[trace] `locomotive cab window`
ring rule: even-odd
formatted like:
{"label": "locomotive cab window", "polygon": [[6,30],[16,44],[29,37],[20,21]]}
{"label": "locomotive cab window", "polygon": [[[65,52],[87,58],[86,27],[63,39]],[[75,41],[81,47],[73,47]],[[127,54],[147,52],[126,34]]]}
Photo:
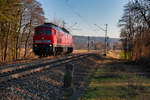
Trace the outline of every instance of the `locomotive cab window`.
{"label": "locomotive cab window", "polygon": [[53,35],[56,35],[56,33],[57,32],[53,31]]}
{"label": "locomotive cab window", "polygon": [[37,29],[39,30],[36,30],[35,34],[37,35],[41,35],[42,34],[42,30],[41,29]]}
{"label": "locomotive cab window", "polygon": [[51,35],[51,29],[45,29],[44,32],[45,35]]}

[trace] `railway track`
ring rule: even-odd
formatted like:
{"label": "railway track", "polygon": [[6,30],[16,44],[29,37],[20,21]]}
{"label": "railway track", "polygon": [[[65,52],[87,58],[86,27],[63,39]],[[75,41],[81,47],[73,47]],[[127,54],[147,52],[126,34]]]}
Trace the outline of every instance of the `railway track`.
{"label": "railway track", "polygon": [[78,58],[83,58],[88,56],[91,54],[73,54],[71,55],[70,55],[66,57],[61,58],[57,59],[59,58],[42,59],[33,61],[34,62],[26,63],[17,64],[15,65],[16,64],[6,66],[2,66],[0,70],[0,83],[6,82],[11,80],[14,79],[22,77],[33,74],[33,73],[40,72],[40,71],[48,69],[53,67],[62,66],[60,65],[64,64],[80,59]]}

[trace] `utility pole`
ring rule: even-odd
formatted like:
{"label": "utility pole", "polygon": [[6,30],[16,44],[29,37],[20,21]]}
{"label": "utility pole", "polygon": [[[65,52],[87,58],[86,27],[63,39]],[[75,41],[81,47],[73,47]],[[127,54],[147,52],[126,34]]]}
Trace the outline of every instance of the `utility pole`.
{"label": "utility pole", "polygon": [[65,25],[66,23],[63,19],[62,24],[63,28],[65,28]]}
{"label": "utility pole", "polygon": [[104,50],[105,48],[104,52],[104,56],[107,56],[107,29],[108,31],[107,27],[108,29],[108,24],[105,24],[106,28],[106,29],[101,28],[101,27],[96,24],[93,24],[96,26],[101,30],[105,32],[105,41]]}
{"label": "utility pole", "polygon": [[104,24],[106,25],[105,36],[105,45],[104,56],[107,56],[107,28],[108,24]]}
{"label": "utility pole", "polygon": [[89,43],[90,37],[88,35],[88,53],[90,49],[90,44]]}

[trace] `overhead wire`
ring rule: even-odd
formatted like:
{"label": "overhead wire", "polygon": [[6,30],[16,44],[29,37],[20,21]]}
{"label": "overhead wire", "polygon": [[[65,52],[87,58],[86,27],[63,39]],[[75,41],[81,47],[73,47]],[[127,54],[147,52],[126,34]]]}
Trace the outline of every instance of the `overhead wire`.
{"label": "overhead wire", "polygon": [[65,0],[65,2],[66,6],[70,8],[71,11],[83,21],[91,30],[91,27],[93,27],[93,25],[89,24],[88,21],[87,21],[76,11],[75,11],[73,7],[68,4],[69,0]]}

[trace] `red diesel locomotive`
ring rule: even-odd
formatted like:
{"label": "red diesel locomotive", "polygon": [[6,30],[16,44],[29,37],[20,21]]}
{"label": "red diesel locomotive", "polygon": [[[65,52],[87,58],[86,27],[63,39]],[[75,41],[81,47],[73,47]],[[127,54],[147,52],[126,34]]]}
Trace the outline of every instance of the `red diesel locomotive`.
{"label": "red diesel locomotive", "polygon": [[72,36],[68,30],[64,28],[62,28],[52,23],[43,23],[45,24],[36,27],[35,29],[35,33],[33,37],[33,53],[34,51],[35,55],[42,56],[54,55],[62,53],[72,53],[73,49],[73,45]]}

